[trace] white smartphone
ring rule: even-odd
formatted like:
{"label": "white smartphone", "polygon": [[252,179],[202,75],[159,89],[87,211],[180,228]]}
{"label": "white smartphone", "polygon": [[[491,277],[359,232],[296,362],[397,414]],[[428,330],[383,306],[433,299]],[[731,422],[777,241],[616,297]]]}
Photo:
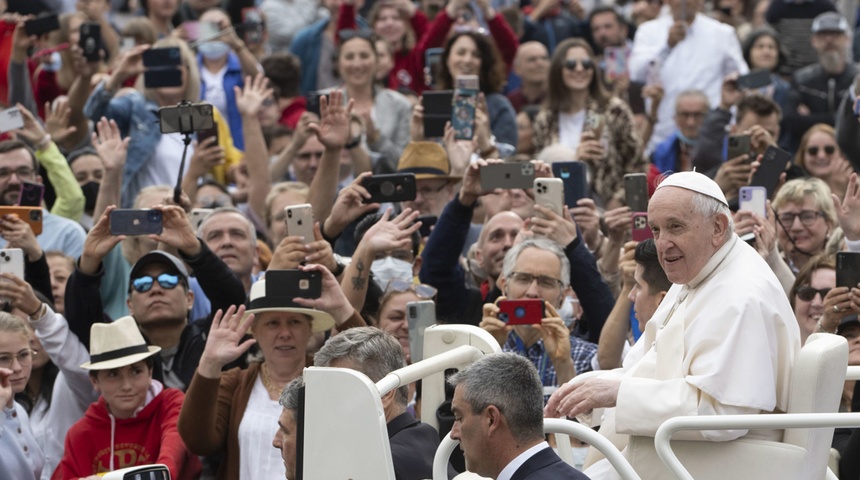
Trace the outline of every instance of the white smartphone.
{"label": "white smartphone", "polygon": [[[766,204],[767,198],[767,188],[760,186],[746,186],[739,189],[739,209],[751,211],[755,213],[763,218],[767,218]],[[747,242],[752,241],[755,237],[753,232],[742,235],[741,239]]]}
{"label": "white smartphone", "polygon": [[[0,250],[0,273],[10,273],[23,280],[24,278],[24,255],[22,249],[14,248],[9,248],[7,249]],[[7,299],[1,299],[4,301]]]}
{"label": "white smartphone", "polygon": [[0,112],[0,133],[4,133],[22,128],[24,125],[24,119],[18,107],[12,107]]}
{"label": "white smartphone", "polygon": [[551,210],[560,216],[563,216],[564,200],[564,187],[563,180],[559,178],[536,178],[534,181],[535,204],[543,206]]}
{"label": "white smartphone", "polygon": [[299,205],[287,206],[284,210],[286,215],[285,220],[287,228],[287,236],[302,236],[304,239],[304,243],[314,242],[313,219],[312,208],[310,204],[301,204]]}
{"label": "white smartphone", "polygon": [[200,226],[203,220],[210,214],[214,211],[214,209],[208,208],[193,208],[190,214],[189,220],[195,232],[198,232]]}
{"label": "white smartphone", "polygon": [[428,326],[436,325],[435,302],[431,300],[424,300],[415,302],[408,302],[406,307],[409,329],[410,359],[412,364],[422,360],[423,356],[424,332]]}

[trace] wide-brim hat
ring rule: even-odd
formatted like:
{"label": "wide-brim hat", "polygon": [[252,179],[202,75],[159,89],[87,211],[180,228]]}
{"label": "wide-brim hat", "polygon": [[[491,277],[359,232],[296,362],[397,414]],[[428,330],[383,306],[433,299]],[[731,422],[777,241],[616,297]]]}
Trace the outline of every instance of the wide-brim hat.
{"label": "wide-brim hat", "polygon": [[315,333],[327,331],[335,327],[335,319],[328,313],[323,311],[305,307],[293,302],[292,299],[283,297],[270,297],[266,296],[266,279],[260,279],[251,286],[249,306],[244,315],[257,314],[267,312],[286,312],[302,314],[311,318],[312,331]]}
{"label": "wide-brim hat", "polygon": [[160,250],[153,250],[140,258],[133,266],[130,273],[130,280],[140,277],[140,272],[147,266],[153,264],[158,264],[166,266],[168,272],[179,275],[185,280],[187,284],[189,274],[185,266],[181,260],[175,256],[167,252]]}
{"label": "wide-brim hat", "polygon": [[397,173],[411,173],[415,174],[416,180],[427,179],[446,179],[453,182],[461,180],[461,177],[450,175],[450,164],[446,150],[439,144],[435,142],[423,141],[417,141],[408,143],[399,160],[397,168]]}
{"label": "wide-brim hat", "polygon": [[160,352],[160,347],[147,345],[134,318],[130,316],[124,316],[111,323],[94,323],[91,328],[90,353],[90,361],[82,364],[81,368],[89,370],[105,370],[123,367],[136,363]]}

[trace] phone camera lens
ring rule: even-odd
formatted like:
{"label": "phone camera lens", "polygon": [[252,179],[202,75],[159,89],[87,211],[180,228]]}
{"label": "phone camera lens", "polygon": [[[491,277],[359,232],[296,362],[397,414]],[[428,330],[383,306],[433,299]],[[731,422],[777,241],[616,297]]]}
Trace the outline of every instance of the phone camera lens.
{"label": "phone camera lens", "polygon": [[387,196],[391,196],[395,191],[395,186],[392,182],[388,181],[384,182],[380,185],[380,191],[383,195]]}
{"label": "phone camera lens", "polygon": [[409,313],[410,317],[416,317],[417,312],[416,311],[415,307],[410,307]]}
{"label": "phone camera lens", "polygon": [[161,217],[161,213],[158,211],[150,211],[149,214],[149,220],[155,222],[159,221]]}
{"label": "phone camera lens", "polygon": [[525,308],[520,306],[521,307],[517,307],[514,311],[516,318],[524,318],[526,313]]}
{"label": "phone camera lens", "polygon": [[41,210],[31,210],[29,213],[29,217],[31,221],[38,222],[36,221],[41,221]]}
{"label": "phone camera lens", "polygon": [[507,313],[499,313],[498,316],[499,320],[503,321],[503,322],[507,323],[509,318]]}

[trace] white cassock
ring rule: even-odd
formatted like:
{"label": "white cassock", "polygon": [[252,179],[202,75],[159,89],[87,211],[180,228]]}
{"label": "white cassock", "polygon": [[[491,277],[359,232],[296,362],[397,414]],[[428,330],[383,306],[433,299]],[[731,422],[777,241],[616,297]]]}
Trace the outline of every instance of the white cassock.
{"label": "white cassock", "polygon": [[[643,335],[625,359],[622,368],[610,373],[621,377],[616,407],[606,410],[600,432],[614,441],[643,480],[672,478],[655,453],[653,438],[659,426],[669,418],[690,415],[753,414],[785,411],[787,407],[791,369],[800,348],[799,327],[784,291],[769,267],[756,251],[733,234],[732,238],[715,253],[695,278],[686,285],[673,285],[648,324]],[[770,430],[721,430],[717,431],[683,431],[673,436],[673,440],[729,441],[741,437],[780,441],[783,432]],[[620,478],[605,459],[584,471],[592,480]]]}

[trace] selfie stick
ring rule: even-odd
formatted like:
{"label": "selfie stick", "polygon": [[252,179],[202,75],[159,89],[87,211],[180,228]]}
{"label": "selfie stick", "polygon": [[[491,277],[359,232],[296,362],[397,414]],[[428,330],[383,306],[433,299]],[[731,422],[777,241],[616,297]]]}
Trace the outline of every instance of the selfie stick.
{"label": "selfie stick", "polygon": [[[195,130],[193,116],[188,116],[190,125],[186,127],[183,123],[184,116],[180,115],[178,119],[179,123],[179,129],[183,136],[183,142],[184,146],[177,181],[174,190],[173,200],[176,205],[181,205],[180,200],[182,192],[182,182],[184,174],[185,165],[188,148],[192,140],[191,135]],[[191,103],[185,100],[184,100],[177,105],[183,107],[190,107]]]}

